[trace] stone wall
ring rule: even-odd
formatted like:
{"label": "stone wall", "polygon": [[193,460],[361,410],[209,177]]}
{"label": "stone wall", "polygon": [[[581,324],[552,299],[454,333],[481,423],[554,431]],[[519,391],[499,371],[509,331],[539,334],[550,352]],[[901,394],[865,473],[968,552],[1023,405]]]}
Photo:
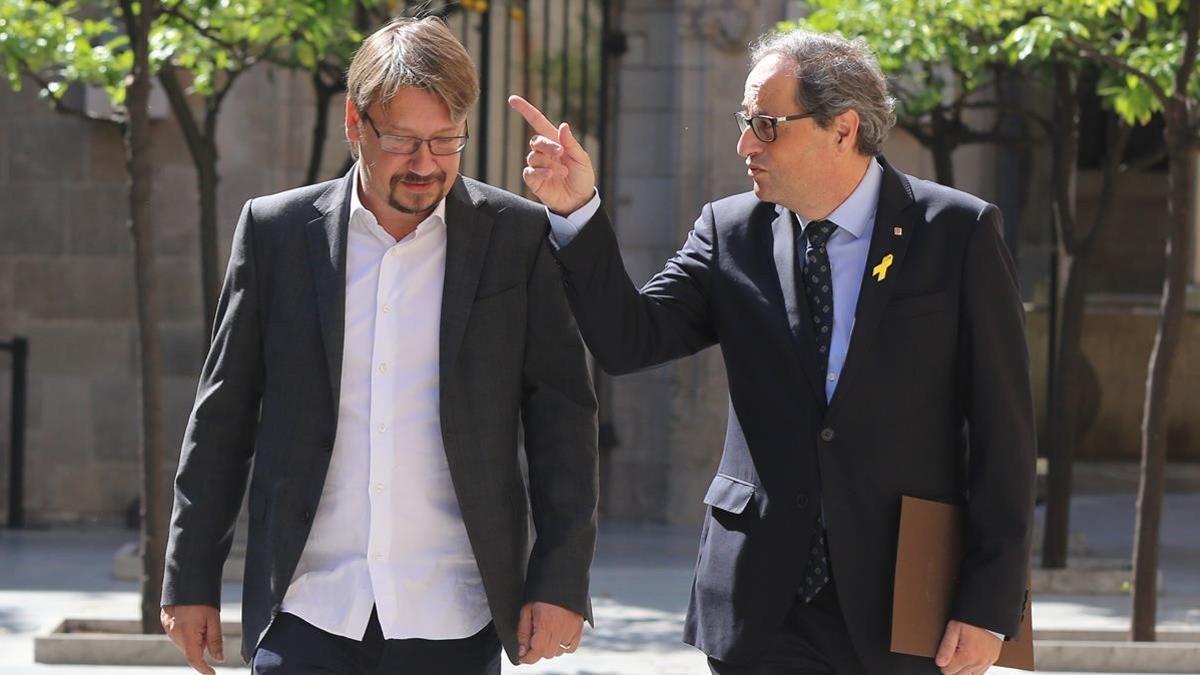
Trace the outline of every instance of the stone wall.
{"label": "stone wall", "polygon": [[[123,146],[116,126],[55,113],[28,87],[18,95],[0,87],[0,233],[0,341],[23,334],[30,342],[26,455],[26,512],[30,523],[119,518],[138,494],[138,442],[137,363],[132,248],[126,222],[128,212]],[[160,284],[168,455],[174,464],[207,340],[201,329],[195,177],[186,147],[173,119],[168,116],[153,123],[154,176],[153,210]],[[306,165],[312,104],[307,80],[261,69],[242,77],[229,98],[220,126],[221,178],[219,194],[222,269],[237,216],[246,198],[298,185]],[[0,353],[0,466],[0,492],[7,493],[10,361]],[[335,143],[328,156],[331,172],[344,160]]]}

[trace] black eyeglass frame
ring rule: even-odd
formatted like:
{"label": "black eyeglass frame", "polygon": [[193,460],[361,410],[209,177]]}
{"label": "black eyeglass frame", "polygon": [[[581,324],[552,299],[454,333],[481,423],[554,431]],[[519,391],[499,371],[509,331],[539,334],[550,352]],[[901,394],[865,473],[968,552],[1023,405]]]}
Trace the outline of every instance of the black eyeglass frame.
{"label": "black eyeglass frame", "polygon": [[[762,114],[748,115],[742,111],[736,111],[734,115],[741,133],[745,131],[747,127],[751,128],[756,138],[765,143],[773,142],[777,137],[777,128],[779,124],[806,118],[814,117],[816,113],[808,112],[782,116],[774,116]],[[754,124],[754,120],[766,120],[769,124],[769,138],[764,138],[764,134],[760,132],[758,126]]]}
{"label": "black eyeglass frame", "polygon": [[[426,139],[413,136],[405,136],[382,134],[366,112],[360,110],[360,116],[367,121],[381,143],[380,147],[387,153],[402,155],[411,155],[419,151],[421,144],[427,145],[432,155],[437,156],[451,156],[462,153],[470,137],[469,131],[465,131],[464,135],[458,136],[437,137]],[[445,141],[454,139],[459,141],[455,150],[451,152],[439,152],[434,149],[433,141]],[[405,152],[399,151],[386,147],[385,138],[393,143],[402,142],[419,141],[411,151]]]}

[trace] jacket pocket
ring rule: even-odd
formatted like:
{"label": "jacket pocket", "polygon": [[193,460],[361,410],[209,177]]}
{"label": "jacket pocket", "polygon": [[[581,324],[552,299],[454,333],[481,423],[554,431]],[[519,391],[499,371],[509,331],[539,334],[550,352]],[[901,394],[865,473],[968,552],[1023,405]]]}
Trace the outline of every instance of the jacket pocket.
{"label": "jacket pocket", "polygon": [[918,316],[943,311],[948,308],[950,294],[946,290],[922,295],[897,298],[893,298],[884,310],[883,318],[898,318]]}
{"label": "jacket pocket", "polygon": [[704,503],[714,508],[735,514],[743,513],[755,494],[756,487],[749,483],[723,474],[717,473],[714,478],[704,498]]}

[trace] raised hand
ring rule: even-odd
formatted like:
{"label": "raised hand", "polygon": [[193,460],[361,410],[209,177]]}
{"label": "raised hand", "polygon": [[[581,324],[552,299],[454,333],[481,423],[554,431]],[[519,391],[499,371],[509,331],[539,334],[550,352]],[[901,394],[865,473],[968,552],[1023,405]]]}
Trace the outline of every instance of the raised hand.
{"label": "raised hand", "polygon": [[564,122],[556,127],[541,111],[520,96],[513,95],[508,98],[509,105],[521,115],[533,127],[535,134],[530,141],[531,150],[527,157],[527,166],[523,171],[523,179],[533,193],[554,213],[565,216],[587,204],[593,196],[596,180],[590,157],[573,134],[568,123]]}

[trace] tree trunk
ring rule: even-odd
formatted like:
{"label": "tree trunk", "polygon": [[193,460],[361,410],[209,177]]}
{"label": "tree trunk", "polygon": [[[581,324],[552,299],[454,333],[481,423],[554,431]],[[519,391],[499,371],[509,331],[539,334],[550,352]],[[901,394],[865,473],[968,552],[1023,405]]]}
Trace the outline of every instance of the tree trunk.
{"label": "tree trunk", "polygon": [[215,120],[210,133],[206,133],[204,140],[204,152],[196,163],[200,219],[199,223],[200,257],[203,309],[203,344],[207,345],[211,338],[222,280],[220,271],[217,192],[219,177],[217,166],[218,158],[215,142]]}
{"label": "tree trunk", "polygon": [[320,170],[323,160],[324,148],[330,114],[329,107],[334,95],[342,90],[338,85],[330,86],[325,83],[320,73],[315,73],[313,77],[313,82],[315,98],[315,115],[311,141],[310,154],[305,180],[305,185],[314,184],[320,180]]}
{"label": "tree trunk", "polygon": [[[196,173],[198,195],[201,290],[202,300],[202,344],[207,344],[211,336],[221,284],[217,217],[218,154],[216,144],[216,129],[221,103],[232,81],[205,98],[205,114],[203,126],[199,123],[190,105],[177,69],[167,62],[160,67],[159,78],[175,118],[185,139]],[[227,76],[232,80],[237,75],[232,73]]]}
{"label": "tree trunk", "polygon": [[140,11],[135,12],[135,0],[120,0],[134,56],[132,74],[126,89],[127,120],[125,138],[129,182],[130,222],[134,253],[140,365],[141,440],[142,538],[141,621],[143,633],[162,633],[159,613],[165,554],[168,508],[163,452],[162,365],[158,329],[159,317],[155,244],[150,203],[153,176],[150,152],[150,129],[148,105],[150,92],[149,33],[158,6],[156,0],[140,0]]}
{"label": "tree trunk", "polygon": [[[1167,408],[1171,370],[1181,333],[1188,276],[1188,257],[1190,250],[1188,167],[1189,151],[1193,140],[1189,131],[1187,107],[1183,96],[1175,95],[1164,108],[1165,136],[1169,159],[1166,270],[1158,329],[1149,362],[1142,427],[1141,470],[1138,494],[1133,566],[1134,581],[1132,629],[1132,640],[1152,642],[1155,638],[1159,542],[1167,451]],[[1200,3],[1193,1],[1193,12],[1200,8]]]}
{"label": "tree trunk", "polygon": [[[1069,328],[1082,331],[1083,288],[1076,271],[1077,239],[1075,187],[1077,170],[1078,128],[1078,109],[1073,79],[1067,65],[1056,67],[1055,127],[1058,131],[1055,137],[1053,161],[1053,190],[1054,224],[1058,241],[1055,270],[1057,293],[1051,298],[1050,325],[1056,337],[1052,345],[1051,367],[1048,372],[1050,401],[1047,418],[1047,431],[1049,470],[1047,481],[1046,511],[1042,548],[1042,567],[1059,570],[1067,565],[1071,484],[1077,407],[1073,402],[1077,397],[1077,367],[1081,356],[1078,343],[1080,335],[1064,336],[1065,323],[1077,324]],[[1079,313],[1065,322],[1066,303],[1075,302],[1069,309]],[[1070,382],[1058,381],[1067,373]],[[1060,363],[1065,356],[1070,363]],[[1065,413],[1070,420],[1058,416]]]}
{"label": "tree trunk", "polygon": [[955,187],[953,156],[957,143],[951,136],[948,129],[949,125],[943,116],[944,112],[940,107],[930,112],[931,120],[931,130],[929,148],[933,156],[936,182],[948,187]]}

